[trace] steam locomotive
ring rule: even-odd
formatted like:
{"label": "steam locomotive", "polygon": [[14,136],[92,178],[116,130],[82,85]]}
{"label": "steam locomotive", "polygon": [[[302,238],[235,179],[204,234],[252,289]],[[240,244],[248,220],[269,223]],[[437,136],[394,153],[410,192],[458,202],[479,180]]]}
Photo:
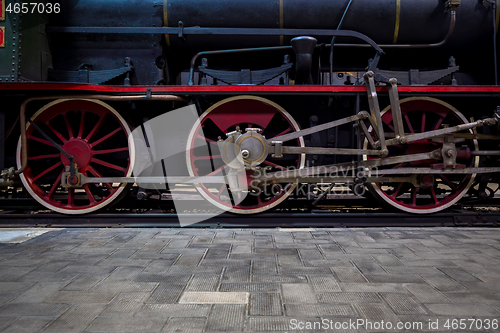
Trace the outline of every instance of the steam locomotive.
{"label": "steam locomotive", "polygon": [[[288,198],[302,195],[296,189],[306,183],[317,189],[342,184],[357,195],[368,195],[397,210],[417,214],[429,214],[448,209],[462,200],[486,200],[494,196],[499,180],[499,96],[496,34],[500,16],[499,0],[299,0],[53,0],[29,3],[18,0],[0,0],[0,95],[3,101],[0,114],[0,152],[1,182],[4,197],[30,195],[48,209],[65,214],[84,214],[111,206],[125,196],[135,195],[139,201],[173,193],[181,186],[194,187],[202,197],[220,209],[241,214],[260,213],[274,208]],[[305,196],[319,203],[326,192],[314,191]],[[159,152],[169,147],[175,154]]]}

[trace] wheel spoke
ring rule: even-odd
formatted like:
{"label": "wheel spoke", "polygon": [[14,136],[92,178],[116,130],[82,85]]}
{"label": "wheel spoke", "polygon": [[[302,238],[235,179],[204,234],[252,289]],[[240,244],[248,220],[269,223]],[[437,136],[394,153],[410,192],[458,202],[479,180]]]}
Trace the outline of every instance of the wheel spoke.
{"label": "wheel spoke", "polygon": [[47,155],[41,155],[33,157],[28,157],[28,160],[35,160],[46,159],[59,158],[60,156],[60,154],[51,154]]}
{"label": "wheel spoke", "polygon": [[105,150],[96,150],[92,151],[93,156],[94,155],[103,154],[108,154],[118,152],[128,151],[130,149],[126,147],[124,148],[109,149]]}
{"label": "wheel spoke", "polygon": [[121,167],[104,161],[95,158],[91,158],[91,162],[93,162],[109,168],[124,172],[126,171],[126,168]]}
{"label": "wheel spoke", "polygon": [[196,138],[207,141],[207,142],[217,144],[217,142],[213,140],[198,134],[196,134]]}
{"label": "wheel spoke", "polygon": [[418,189],[415,187],[412,188],[411,197],[411,204],[412,206],[416,206],[416,200]]}
{"label": "wheel spoke", "polygon": [[207,175],[208,176],[213,176],[218,173],[222,171],[226,168],[228,167],[228,165],[224,165],[220,167],[214,171]]}
{"label": "wheel spoke", "polygon": [[292,131],[292,129],[293,128],[289,127],[287,129],[277,135],[276,134],[273,138],[281,136],[286,134]]}
{"label": "wheel spoke", "polygon": [[79,129],[78,138],[80,138],[80,140],[83,136],[84,128],[85,111],[82,111],[81,116],[80,124]]}
{"label": "wheel spoke", "polygon": [[85,184],[84,187],[84,189],[91,203],[95,203],[97,202],[94,197],[94,196],[91,192],[89,186],[89,184]]}
{"label": "wheel spoke", "polygon": [[62,162],[59,161],[59,162],[55,164],[49,168],[45,170],[32,179],[32,182],[34,182],[42,177],[53,170],[60,166],[62,166]]}
{"label": "wheel spoke", "polygon": [[107,140],[117,133],[123,129],[121,127],[117,129],[91,144],[91,147],[94,147]]}
{"label": "wheel spoke", "polygon": [[392,195],[389,196],[395,199],[399,193],[403,185],[402,181],[401,183],[399,183],[397,187],[395,189]]}
{"label": "wheel spoke", "polygon": [[73,207],[74,205],[74,198],[75,190],[74,188],[70,188],[68,191],[68,202],[67,206]]}
{"label": "wheel spoke", "polygon": [[56,180],[52,186],[50,192],[49,190],[48,197],[51,198],[52,198],[55,192],[55,191],[59,185],[64,171],[65,170],[61,171],[61,172]]}
{"label": "wheel spoke", "polygon": [[262,164],[265,164],[279,169],[283,171],[283,170],[287,170],[288,169],[284,167],[279,165],[266,160],[262,162],[264,163]]}
{"label": "wheel spoke", "polygon": [[439,202],[439,200],[437,198],[436,193],[434,189],[434,187],[430,187],[431,195],[434,200],[435,204],[438,204]]}
{"label": "wheel spoke", "polygon": [[67,139],[58,131],[48,122],[46,122],[47,127],[58,137],[63,144],[67,141],[69,140]]}
{"label": "wheel spoke", "polygon": [[223,184],[219,190],[216,196],[218,200],[219,198],[220,200],[220,196],[221,196],[223,192],[226,187],[226,184]]}
{"label": "wheel spoke", "polygon": [[199,157],[194,156],[191,158],[195,161],[198,160],[205,160],[216,159],[220,159],[221,157],[221,155],[211,155],[207,156],[203,156]]}
{"label": "wheel spoke", "polygon": [[444,119],[444,117],[440,117],[435,127],[434,126],[434,130],[438,130],[442,123]]}
{"label": "wheel spoke", "polygon": [[56,149],[57,149],[53,144],[48,141],[44,139],[39,138],[31,135],[29,135],[26,137],[30,140],[31,140],[47,145]]}
{"label": "wheel spoke", "polygon": [[426,113],[424,110],[422,113],[422,120],[421,129],[421,133],[424,133],[425,131],[426,117]]}
{"label": "wheel spoke", "polygon": [[67,113],[64,113],[63,116],[67,129],[68,133],[70,139],[75,137],[74,136],[73,130],[72,128],[67,117]]}
{"label": "wheel spoke", "polygon": [[410,133],[415,133],[413,128],[409,119],[408,114],[405,114],[404,116],[407,124],[409,128]]}
{"label": "wheel spoke", "polygon": [[98,121],[94,127],[93,127],[91,131],[87,136],[85,139],[88,143],[89,142],[93,139],[94,135],[95,135],[102,125],[105,119],[105,116],[101,116]]}
{"label": "wheel spoke", "polygon": [[455,192],[457,191],[457,187],[445,176],[441,174],[439,176],[451,189]]}
{"label": "wheel spoke", "polygon": [[[89,172],[95,177],[102,177],[102,176],[96,169],[89,165],[88,168],[88,172]],[[113,188],[110,183],[104,183],[104,184],[110,192],[114,189]]]}

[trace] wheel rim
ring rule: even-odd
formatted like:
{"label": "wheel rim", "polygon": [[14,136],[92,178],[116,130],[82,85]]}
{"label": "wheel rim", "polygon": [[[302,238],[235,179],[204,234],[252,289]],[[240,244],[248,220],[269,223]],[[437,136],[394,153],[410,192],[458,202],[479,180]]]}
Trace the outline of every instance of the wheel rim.
{"label": "wheel rim", "polygon": [[[476,174],[466,175],[455,175],[447,173],[444,169],[442,174],[436,175],[423,175],[418,179],[420,186],[409,183],[369,183],[369,190],[379,199],[400,210],[412,213],[421,214],[434,213],[446,209],[454,204],[464,196],[474,181]],[[405,133],[418,133],[438,129],[444,124],[451,126],[467,123],[467,119],[457,110],[449,104],[434,98],[414,97],[401,100],[401,108]],[[408,144],[389,147],[389,153],[388,157],[428,152],[441,148],[442,144],[433,142],[429,140],[419,140]],[[382,111],[382,120],[386,133],[394,130],[391,108],[388,107]],[[399,164],[392,168],[409,167],[428,167],[432,164],[441,163],[437,161],[426,160]],[[466,165],[468,167],[478,167],[479,157],[457,158],[457,163]],[[459,145],[467,145],[470,150],[477,150],[477,140],[467,140]],[[368,147],[368,141],[365,139],[364,147]],[[379,170],[379,174],[383,176],[383,170]],[[370,158],[364,156],[365,160]]]}
{"label": "wheel rim", "polygon": [[[229,167],[223,163],[217,144],[218,136],[225,138],[227,133],[235,130],[238,125],[241,129],[256,127],[263,129],[262,133],[267,139],[295,131],[300,130],[299,126],[287,111],[275,103],[263,98],[252,96],[239,96],[226,99],[215,104],[200,116],[199,121],[193,126],[188,139],[186,155],[188,169],[190,176],[211,176],[222,175],[223,171]],[[216,206],[227,211],[240,214],[252,214],[262,212],[272,208],[285,200],[294,191],[296,183],[270,185],[259,194],[249,189],[248,194],[242,202],[236,205],[231,204],[231,198],[226,197],[222,194],[230,191],[226,184],[195,184],[198,191],[203,197]],[[273,159],[270,154],[261,166],[271,168],[270,172],[292,168],[303,168],[305,161],[304,154],[298,155],[285,155],[285,159]],[[210,157],[198,153],[195,147],[199,147],[200,143],[209,147]],[[305,146],[303,137],[289,143],[293,146]],[[247,182],[251,183],[252,177],[251,171],[246,171]]]}
{"label": "wheel rim", "polygon": [[[89,177],[127,177],[132,174],[134,159],[134,147],[130,129],[122,117],[110,106],[98,100],[75,99],[69,100],[61,99],[48,104],[38,111],[31,119],[36,124],[69,154],[73,156],[80,172]],[[92,212],[102,208],[114,201],[124,190],[126,184],[85,184],[82,188],[63,189],[60,185],[62,173],[69,164],[69,160],[46,140],[28,122],[27,126],[28,152],[28,165],[25,171],[20,176],[25,187],[34,198],[44,206],[57,212],[68,214],[82,214]],[[22,163],[21,139],[17,151],[17,163],[19,167]]]}

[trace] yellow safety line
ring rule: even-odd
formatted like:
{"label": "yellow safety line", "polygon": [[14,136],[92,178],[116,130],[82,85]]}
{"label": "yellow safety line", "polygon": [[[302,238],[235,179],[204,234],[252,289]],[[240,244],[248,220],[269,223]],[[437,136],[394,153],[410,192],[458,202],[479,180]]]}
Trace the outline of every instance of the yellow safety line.
{"label": "yellow safety line", "polygon": [[[401,4],[401,0],[396,0],[396,20],[394,34],[393,43],[396,44],[398,39],[400,27],[400,20]],[[500,0],[496,0],[499,1],[500,1]]]}
{"label": "yellow safety line", "polygon": [[[167,27],[168,27],[168,13],[167,4],[168,0],[164,0],[163,3],[163,14],[164,26]],[[167,46],[170,46],[170,39],[169,34],[165,34],[165,37]]]}
{"label": "yellow safety line", "polygon": [[[283,29],[284,27],[284,0],[280,0],[279,3],[279,7],[280,25],[280,29]],[[282,46],[284,43],[284,36],[282,35],[280,35],[280,45]]]}

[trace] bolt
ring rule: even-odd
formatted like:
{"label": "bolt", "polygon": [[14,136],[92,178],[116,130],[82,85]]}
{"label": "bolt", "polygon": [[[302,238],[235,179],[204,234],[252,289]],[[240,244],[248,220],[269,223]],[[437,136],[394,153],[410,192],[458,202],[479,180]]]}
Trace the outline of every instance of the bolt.
{"label": "bolt", "polygon": [[246,150],[242,150],[241,153],[242,157],[246,159],[247,158],[250,156],[250,152],[249,151],[245,149]]}
{"label": "bolt", "polygon": [[450,156],[450,158],[455,156],[456,154],[454,150],[451,149],[447,151],[446,154],[449,158]]}

